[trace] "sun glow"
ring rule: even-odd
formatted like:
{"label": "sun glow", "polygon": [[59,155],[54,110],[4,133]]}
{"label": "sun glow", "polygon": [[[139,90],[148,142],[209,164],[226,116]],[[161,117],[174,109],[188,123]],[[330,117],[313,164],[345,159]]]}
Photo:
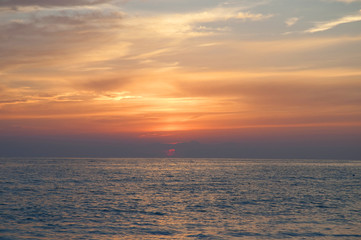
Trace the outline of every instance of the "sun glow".
{"label": "sun glow", "polygon": [[143,98],[142,96],[138,96],[128,95],[131,94],[127,91],[122,91],[124,92],[107,92],[103,94],[98,97],[97,97],[93,100],[102,101],[119,101],[125,99],[139,99]]}
{"label": "sun glow", "polygon": [[[151,1],[47,1],[35,0],[31,1],[4,1],[0,5],[1,18],[0,31],[0,136],[45,135],[117,135],[127,139],[131,135],[145,142],[152,138],[173,142],[182,141],[183,137],[189,140],[219,139],[220,135],[238,140],[243,138],[241,133],[252,132],[249,137],[261,135],[265,129],[274,133],[303,129],[311,138],[324,128],[348,128],[359,134],[361,121],[361,91],[360,50],[361,38],[360,1],[319,1],[317,6],[310,1],[285,1],[281,9],[271,1],[194,1],[186,4],[180,0],[162,4],[161,10]],[[293,11],[297,6],[300,14],[292,15]]]}

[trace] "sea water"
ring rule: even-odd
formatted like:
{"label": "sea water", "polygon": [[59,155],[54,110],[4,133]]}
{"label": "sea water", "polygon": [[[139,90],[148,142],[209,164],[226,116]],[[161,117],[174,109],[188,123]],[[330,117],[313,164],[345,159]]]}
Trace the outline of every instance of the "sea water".
{"label": "sea water", "polygon": [[175,239],[361,239],[361,161],[313,160],[210,159],[70,159],[48,158],[36,159],[14,158],[2,158],[0,162],[0,239]]}

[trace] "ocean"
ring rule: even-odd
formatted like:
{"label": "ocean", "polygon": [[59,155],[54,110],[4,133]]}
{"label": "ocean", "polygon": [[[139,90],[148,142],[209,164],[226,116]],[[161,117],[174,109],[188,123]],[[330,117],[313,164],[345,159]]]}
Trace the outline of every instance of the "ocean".
{"label": "ocean", "polygon": [[287,160],[241,159],[155,159],[135,158],[131,159],[55,158],[0,158],[0,240],[35,239],[202,239],[361,239],[361,161],[339,160],[305,160],[291,159]]}

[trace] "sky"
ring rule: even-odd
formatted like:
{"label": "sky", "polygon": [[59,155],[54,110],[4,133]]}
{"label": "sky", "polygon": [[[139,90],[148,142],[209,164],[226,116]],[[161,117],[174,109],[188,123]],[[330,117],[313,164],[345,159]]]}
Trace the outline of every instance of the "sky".
{"label": "sky", "polygon": [[196,157],[337,158],[361,159],[361,0],[196,0],[0,0],[0,156],[96,156],[119,157]]}

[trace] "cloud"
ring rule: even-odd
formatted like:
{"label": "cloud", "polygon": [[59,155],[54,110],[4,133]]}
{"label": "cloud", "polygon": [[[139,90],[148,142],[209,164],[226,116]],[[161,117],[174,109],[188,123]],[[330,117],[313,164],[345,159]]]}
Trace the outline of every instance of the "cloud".
{"label": "cloud", "polygon": [[[287,109],[296,107],[305,111],[322,108],[336,109],[339,107],[349,106],[356,107],[361,105],[361,96],[359,93],[361,90],[361,83],[354,80],[358,78],[361,74],[353,76],[342,75],[338,76],[333,72],[328,75],[320,73],[318,74],[314,71],[309,71],[309,75],[307,72],[276,74],[278,75],[269,74],[250,76],[241,73],[228,75],[225,73],[215,73],[202,76],[206,79],[196,81],[192,80],[192,76],[183,77],[183,79],[176,82],[180,96],[197,97],[204,97],[211,96],[217,99],[227,99],[234,103],[236,102],[251,109],[267,107],[270,109]],[[225,111],[228,108],[224,107]]]}
{"label": "cloud", "polygon": [[361,2],[361,0],[332,0],[330,1],[337,2],[349,3],[356,2]]}
{"label": "cloud", "polygon": [[298,22],[299,18],[295,17],[291,18],[290,18],[285,21],[286,25],[289,27],[293,25],[297,22]]}
{"label": "cloud", "polygon": [[[2,54],[0,61],[0,66],[3,70],[17,68],[24,66],[31,66],[32,70],[38,65],[46,63],[50,70],[52,65],[57,64],[57,70],[61,69],[64,65],[73,66],[77,63],[97,62],[124,55],[129,44],[121,41],[117,38],[119,31],[122,31],[123,13],[115,9],[110,11],[103,11],[95,9],[85,11],[79,9],[71,11],[51,11],[53,12],[41,11],[36,13],[19,15],[15,14],[7,21],[0,22],[0,50]],[[21,15],[21,21],[17,20]]]}
{"label": "cloud", "polygon": [[317,24],[316,25],[316,26],[305,31],[307,33],[312,33],[325,31],[333,28],[339,25],[349,23],[361,21],[361,9],[358,14],[346,16],[338,19],[326,22],[321,22]]}
{"label": "cloud", "polygon": [[[345,77],[357,63],[359,53],[353,49],[359,44],[360,37],[346,37],[322,38],[306,35],[301,38],[261,39],[254,37],[245,41],[244,36],[261,24],[247,24],[247,22],[265,21],[273,15],[257,13],[254,9],[234,7],[217,7],[180,13],[124,12],[115,6],[104,5],[98,8],[88,7],[41,9],[30,13],[15,12],[4,17],[5,21],[0,23],[1,58],[0,63],[3,85],[7,92],[1,95],[1,116],[24,118],[86,118],[88,126],[83,126],[80,119],[73,122],[82,128],[124,131],[138,118],[137,129],[158,130],[163,131],[206,128],[233,127],[263,124],[272,118],[275,124],[288,122],[298,124],[296,117],[304,114],[302,121],[312,122],[312,114],[325,110],[332,112],[326,116],[337,118],[336,110],[342,115],[340,108],[355,110],[355,105],[360,104],[359,85],[350,83],[339,76]],[[322,77],[325,71],[295,72],[300,69],[331,68],[330,63],[341,69],[331,71]],[[331,81],[333,77],[344,84],[327,85],[317,83]],[[290,18],[286,22],[290,27],[297,22],[298,18]],[[286,116],[288,109],[295,117]],[[327,121],[325,115],[321,121]],[[118,126],[122,121],[125,126]],[[111,123],[107,128],[104,123]],[[271,26],[274,22],[265,25]],[[86,1],[73,1],[78,3]]]}
{"label": "cloud", "polygon": [[35,6],[46,7],[63,6],[75,6],[94,5],[101,4],[110,2],[112,0],[4,0],[0,1],[0,7],[14,7]]}
{"label": "cloud", "polygon": [[[50,132],[63,131],[72,133],[89,132],[113,133],[131,131],[135,132],[196,130],[207,129],[256,128],[260,127],[322,125],[352,122],[359,122],[361,99],[360,95],[361,85],[356,80],[361,75],[353,76],[341,75],[337,76],[334,72],[324,71],[325,74],[310,71],[305,73],[300,72],[286,73],[254,73],[253,77],[247,73],[237,72],[230,74],[226,72],[212,73],[213,72],[183,74],[174,72],[140,77],[141,81],[136,82],[124,80],[120,78],[109,78],[89,80],[89,77],[74,83],[74,89],[62,92],[58,91],[53,93],[49,90],[49,95],[40,95],[36,89],[28,89],[18,93],[9,95],[13,103],[5,103],[6,99],[2,99],[4,107],[0,108],[0,113],[11,125],[11,118],[13,123],[35,132],[40,131]],[[14,102],[25,98],[27,102]],[[168,89],[167,84],[172,87]]]}
{"label": "cloud", "polygon": [[12,100],[8,99],[10,100],[0,100],[0,106],[4,104],[11,104],[24,103],[28,101],[29,100],[23,99],[10,99]]}
{"label": "cloud", "polygon": [[[261,21],[271,17],[274,15],[266,15],[258,13],[245,12],[240,8],[234,8],[217,7],[201,11],[188,13],[174,14],[166,14],[154,16],[147,16],[130,20],[130,24],[143,25],[154,32],[169,36],[177,34],[177,35],[190,36],[203,36],[207,34],[205,27],[199,24],[207,24],[219,22],[223,23],[229,20],[257,21]],[[208,34],[213,32],[215,28],[208,28],[212,30]],[[226,28],[220,28],[223,30]]]}
{"label": "cloud", "polygon": [[90,80],[88,79],[84,81],[79,81],[75,83],[75,87],[80,89],[89,91],[96,92],[115,91],[121,89],[124,85],[128,84],[131,80],[126,78],[118,77],[119,78],[107,79],[102,79]]}
{"label": "cloud", "polygon": [[50,26],[55,27],[64,26],[72,26],[81,25],[81,27],[88,26],[95,26],[93,27],[99,26],[99,22],[101,22],[101,26],[105,27],[115,23],[115,20],[119,20],[123,18],[123,13],[118,11],[103,12],[99,10],[92,10],[88,11],[81,12],[83,11],[71,12],[61,11],[53,13],[52,15],[48,15],[39,17],[35,17],[28,19],[34,24],[41,26]]}
{"label": "cloud", "polygon": [[255,14],[248,12],[239,12],[236,16],[235,18],[238,19],[254,21],[261,21],[272,17],[273,15],[271,14],[267,15],[259,14]]}

